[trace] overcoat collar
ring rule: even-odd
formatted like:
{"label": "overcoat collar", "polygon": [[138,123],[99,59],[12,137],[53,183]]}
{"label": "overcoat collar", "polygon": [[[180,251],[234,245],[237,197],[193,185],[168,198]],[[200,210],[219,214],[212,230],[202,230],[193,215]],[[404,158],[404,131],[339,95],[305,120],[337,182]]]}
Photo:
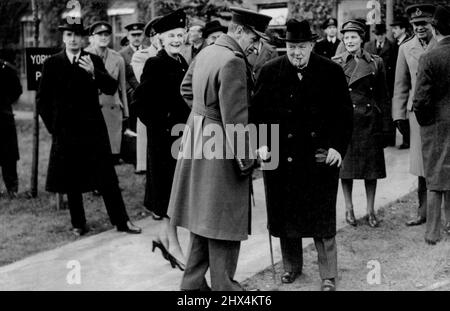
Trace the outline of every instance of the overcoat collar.
{"label": "overcoat collar", "polygon": [[236,40],[226,34],[222,34],[216,41],[214,44],[220,46],[227,48],[231,50],[236,53],[236,52],[241,53],[244,58],[245,58],[245,56],[244,52]]}
{"label": "overcoat collar", "polygon": [[179,61],[169,56],[165,49],[162,49],[158,51],[157,56],[163,59],[167,62],[172,65],[177,66],[187,67],[187,64],[185,60],[181,54],[178,54],[179,60]]}
{"label": "overcoat collar", "polygon": [[344,64],[343,68],[346,75],[350,78],[349,82],[349,86],[361,79],[369,75],[374,75],[375,73],[376,67],[374,58],[366,51],[362,49],[358,57],[359,61],[357,63],[356,67],[353,72],[348,72],[348,65],[351,58],[351,54],[347,51],[343,53]]}

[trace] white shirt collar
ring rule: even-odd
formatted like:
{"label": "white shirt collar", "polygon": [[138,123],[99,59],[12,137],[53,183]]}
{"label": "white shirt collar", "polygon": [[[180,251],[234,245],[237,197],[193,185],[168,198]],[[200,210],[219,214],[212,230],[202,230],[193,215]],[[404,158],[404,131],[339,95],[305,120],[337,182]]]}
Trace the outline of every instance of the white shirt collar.
{"label": "white shirt collar", "polygon": [[76,54],[71,53],[70,51],[66,49],[66,54],[70,62],[73,63],[73,59],[75,55],[76,59],[76,61],[78,61],[81,53],[81,50]]}
{"label": "white shirt collar", "polygon": [[335,41],[336,43],[337,37],[332,37],[334,38],[328,37],[327,38],[328,42],[330,42],[331,41],[334,45]]}
{"label": "white shirt collar", "polygon": [[143,46],[141,46],[137,47],[137,48],[131,44],[130,45],[130,46],[134,52],[135,52],[142,49],[141,47]]}

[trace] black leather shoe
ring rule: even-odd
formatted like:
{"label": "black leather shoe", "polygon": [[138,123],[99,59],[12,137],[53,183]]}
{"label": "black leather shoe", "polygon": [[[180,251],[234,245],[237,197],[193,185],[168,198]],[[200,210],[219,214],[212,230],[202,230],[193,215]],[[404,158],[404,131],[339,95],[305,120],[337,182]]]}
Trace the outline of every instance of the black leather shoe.
{"label": "black leather shoe", "polygon": [[350,225],[356,227],[357,225],[356,219],[354,213],[354,211],[352,210],[350,211],[346,211],[346,222]]}
{"label": "black leather shoe", "polygon": [[13,200],[14,199],[18,198],[16,197],[18,196],[17,191],[8,190],[7,192],[9,199]]}
{"label": "black leather shoe", "polygon": [[325,279],[322,281],[321,290],[324,291],[336,291],[335,279]]}
{"label": "black leather shoe", "polygon": [[379,226],[379,222],[375,215],[376,214],[369,214],[368,217],[368,223],[370,227],[374,228]]}
{"label": "black leather shoe", "polygon": [[128,220],[125,224],[117,226],[117,230],[120,232],[124,232],[132,234],[140,234],[142,231],[142,229],[136,226],[132,223],[129,221]]}
{"label": "black leather shoe", "polygon": [[86,226],[82,227],[76,227],[72,228],[72,233],[77,236],[82,236],[86,234],[88,231],[89,233],[89,228]]}
{"label": "black leather shoe", "polygon": [[282,283],[287,284],[293,283],[295,280],[301,273],[295,272],[285,272],[281,277],[281,279]]}
{"label": "black leather shoe", "polygon": [[406,226],[417,226],[425,223],[426,222],[426,218],[418,216],[417,218],[411,220],[406,223]]}

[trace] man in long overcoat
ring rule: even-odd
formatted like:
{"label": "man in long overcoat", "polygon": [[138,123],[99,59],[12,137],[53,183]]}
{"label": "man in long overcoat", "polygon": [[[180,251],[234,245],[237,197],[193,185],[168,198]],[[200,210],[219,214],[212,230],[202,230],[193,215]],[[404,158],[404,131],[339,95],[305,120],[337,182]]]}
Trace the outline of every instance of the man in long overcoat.
{"label": "man in long overcoat", "polygon": [[[244,9],[232,8],[233,16],[227,33],[220,36],[213,45],[207,47],[197,55],[182,83],[181,92],[186,101],[193,108],[186,125],[190,130],[185,130],[182,141],[183,151],[192,148],[194,154],[181,154],[176,166],[168,212],[174,225],[183,227],[191,231],[190,251],[182,281],[181,288],[187,290],[207,289],[205,273],[210,268],[212,290],[241,290],[240,284],[233,280],[236,268],[241,241],[247,239],[249,230],[250,177],[240,175],[236,166],[237,161],[222,154],[222,146],[224,150],[229,137],[224,132],[227,125],[241,125],[245,127],[248,122],[248,107],[250,70],[247,66],[244,52],[260,34],[254,27],[256,23],[268,16]],[[202,152],[208,142],[208,132],[212,128],[219,129],[217,135],[223,136],[223,144],[217,143],[221,156],[213,157]],[[244,143],[237,148],[247,148],[248,144]],[[240,159],[239,154],[233,153]]]}
{"label": "man in long overcoat", "polygon": [[[258,124],[279,124],[279,154],[280,162],[277,169],[264,171],[269,228],[270,234],[280,238],[283,261],[285,272],[282,277],[282,283],[291,283],[302,271],[302,237],[313,237],[318,253],[319,267],[323,290],[334,290],[337,276],[336,219],[336,203],[339,167],[345,154],[352,132],[352,104],[343,70],[330,60],[311,52],[316,37],[312,34],[307,21],[290,20],[287,24],[286,42],[287,54],[269,62],[264,66],[258,79],[250,113],[253,120]],[[322,90],[321,85],[328,85],[327,93]]]}
{"label": "man in long overcoat", "polygon": [[400,46],[397,60],[394,89],[394,93],[392,103],[392,118],[396,126],[404,136],[406,132],[405,127],[410,127],[410,173],[414,175],[418,176],[418,194],[419,204],[417,216],[405,224],[409,226],[422,225],[426,220],[427,191],[423,165],[422,152],[422,146],[420,134],[420,129],[415,114],[412,110],[413,98],[415,88],[419,58],[425,53],[427,49],[432,49],[436,43],[432,35],[430,21],[434,12],[435,6],[426,4],[422,5],[414,5],[407,8],[407,12],[410,17],[410,22],[413,26],[415,35],[410,40],[405,42]]}
{"label": "man in long overcoat", "polygon": [[16,127],[12,107],[22,93],[22,87],[14,66],[5,61],[0,59],[0,84],[2,87],[2,92],[0,92],[0,165],[2,168],[2,174],[8,194],[10,198],[15,198],[17,194],[18,190],[17,162],[19,159],[19,153]]}
{"label": "man in long overcoat", "polygon": [[[386,24],[377,24],[374,31],[376,38],[368,42],[364,46],[364,50],[372,54],[377,55],[381,57],[383,61],[386,74],[386,80],[389,93],[389,97],[391,100],[393,93],[394,84],[395,76],[395,69],[397,58],[398,53],[396,44],[389,40],[386,35]],[[389,118],[388,127],[386,130],[384,139],[387,146],[395,146],[396,142],[396,129],[390,116]],[[390,99],[389,111],[391,114],[392,108],[392,104]]]}
{"label": "man in long overcoat", "polygon": [[447,224],[445,229],[450,235],[450,7],[438,6],[432,21],[434,36],[438,42],[436,47],[422,56],[419,62],[417,81],[413,106],[420,128],[425,175],[428,189],[427,220],[427,227],[425,239],[428,244],[434,244],[441,239],[441,212],[442,200],[444,204]]}
{"label": "man in long overcoat", "polygon": [[131,233],[140,233],[140,228],[135,227],[129,220],[118,184],[118,179],[114,169],[112,155],[106,125],[99,103],[99,91],[112,96],[117,90],[117,82],[107,72],[101,58],[93,54],[89,54],[81,49],[82,37],[85,31],[82,24],[70,24],[66,23],[58,27],[63,32],[63,40],[65,47],[63,51],[47,59],[44,63],[42,77],[36,99],[38,111],[47,129],[52,136],[52,144],[50,154],[46,187],[46,191],[67,194],[74,234],[82,235],[88,232],[81,193],[99,190],[104,200],[111,222],[120,231]]}

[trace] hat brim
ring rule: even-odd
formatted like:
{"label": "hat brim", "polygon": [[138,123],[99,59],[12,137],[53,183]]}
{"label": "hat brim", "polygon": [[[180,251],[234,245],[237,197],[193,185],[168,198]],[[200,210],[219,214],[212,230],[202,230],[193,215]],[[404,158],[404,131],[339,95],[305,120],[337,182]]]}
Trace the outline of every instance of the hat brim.
{"label": "hat brim", "polygon": [[262,32],[261,32],[257,30],[253,27],[246,26],[252,29],[252,31],[260,37],[267,41],[271,40],[270,39],[268,35],[266,33]]}
{"label": "hat brim", "polygon": [[138,34],[136,33],[143,34],[144,32],[144,31],[140,29],[141,30],[131,30],[127,32],[130,34]]}
{"label": "hat brim", "polygon": [[89,31],[83,28],[75,28],[68,26],[58,26],[58,30],[62,32],[65,31],[69,31],[74,32],[81,35],[87,35],[88,32]]}
{"label": "hat brim", "polygon": [[424,22],[431,23],[432,19],[432,17],[417,17],[410,20],[410,22],[411,24],[417,22]]}
{"label": "hat brim", "polygon": [[320,37],[320,36],[316,34],[312,34],[312,36],[308,38],[280,38],[282,41],[287,42],[296,43],[313,42],[317,41]]}

